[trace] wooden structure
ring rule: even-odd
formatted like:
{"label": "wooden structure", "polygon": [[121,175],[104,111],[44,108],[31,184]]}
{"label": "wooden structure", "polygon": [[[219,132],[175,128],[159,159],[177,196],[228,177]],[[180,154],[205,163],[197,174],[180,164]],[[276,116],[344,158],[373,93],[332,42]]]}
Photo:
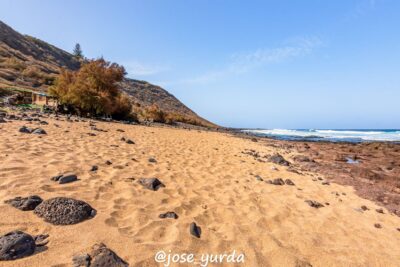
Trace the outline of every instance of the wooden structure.
{"label": "wooden structure", "polygon": [[57,103],[55,98],[45,93],[41,92],[34,92],[33,90],[32,95],[32,104],[41,105],[52,106],[52,107],[56,106]]}

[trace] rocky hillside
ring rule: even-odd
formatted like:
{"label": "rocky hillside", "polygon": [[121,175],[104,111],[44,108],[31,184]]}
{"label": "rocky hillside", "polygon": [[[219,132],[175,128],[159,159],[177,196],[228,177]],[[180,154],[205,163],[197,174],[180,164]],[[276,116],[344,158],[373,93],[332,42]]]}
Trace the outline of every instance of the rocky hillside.
{"label": "rocky hillside", "polygon": [[[50,44],[36,38],[26,35],[20,34],[4,23],[0,21],[0,88],[9,87],[17,87],[30,89],[40,91],[45,91],[54,81],[61,68],[65,68],[75,70],[79,68],[80,62],[71,54]],[[136,106],[145,107],[155,104],[164,112],[175,114],[187,122],[193,122],[206,126],[216,126],[200,117],[172,95],[162,88],[143,81],[127,79],[121,83],[121,88],[129,95]]]}
{"label": "rocky hillside", "polygon": [[195,113],[186,106],[167,91],[160,87],[149,83],[145,81],[141,81],[132,79],[126,79],[121,85],[121,87],[132,99],[134,103],[137,103],[142,106],[149,106],[155,104],[160,107],[167,112],[180,114],[194,117],[198,117]]}
{"label": "rocky hillside", "polygon": [[72,69],[78,69],[80,63],[70,54],[45,42],[30,36],[20,34],[7,25],[0,21],[0,85],[11,86],[18,86],[28,88],[46,89],[52,82],[61,67]]}

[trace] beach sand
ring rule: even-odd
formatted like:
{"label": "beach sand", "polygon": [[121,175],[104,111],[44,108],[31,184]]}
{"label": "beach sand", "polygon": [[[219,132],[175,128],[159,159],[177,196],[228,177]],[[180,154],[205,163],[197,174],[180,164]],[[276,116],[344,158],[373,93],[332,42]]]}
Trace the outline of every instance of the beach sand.
{"label": "beach sand", "polygon": [[[235,265],[224,263],[217,266],[400,266],[400,218],[386,211],[382,214],[375,211],[379,207],[371,201],[358,197],[352,187],[335,184],[323,185],[318,174],[304,172],[300,174],[289,172],[286,167],[258,160],[244,153],[250,149],[266,155],[282,152],[277,148],[226,133],[179,129],[168,127],[150,127],[103,122],[96,122],[96,127],[107,131],[92,131],[88,121],[74,122],[44,118],[50,124],[40,126],[47,131],[47,135],[26,134],[17,132],[21,126],[39,127],[36,122],[14,121],[0,124],[0,235],[15,230],[21,230],[31,235],[50,234],[47,247],[28,257],[12,261],[0,262],[0,266],[72,266],[72,256],[87,251],[96,243],[102,242],[132,266],[163,266],[154,262],[154,255],[161,250],[174,253],[193,253],[198,257],[203,253],[215,254],[235,252],[245,254],[245,263]],[[93,218],[74,225],[56,226],[45,222],[31,211],[21,211],[3,202],[8,199],[27,195],[38,195],[44,199],[61,196],[83,200],[97,210],[97,215]],[[138,179],[156,177],[166,185],[155,192],[147,190],[138,183]],[[59,184],[49,179],[63,172],[75,172],[80,180],[67,184]],[[292,179],[296,186],[268,184],[264,181],[274,178]],[[189,226],[194,221],[202,230],[201,238],[196,238],[189,233]],[[173,210],[179,215],[178,219],[161,219],[158,214]],[[318,209],[309,206],[304,200],[314,200],[326,205]],[[128,144],[120,140],[124,137],[132,139],[136,144]],[[93,164],[100,168],[95,172],[90,171]],[[371,210],[363,211],[359,208],[364,204]],[[149,158],[156,158],[156,163],[149,162]],[[262,177],[263,181],[256,179],[256,175]],[[111,165],[104,164],[108,160],[112,161]],[[383,228],[374,227],[378,222]],[[97,136],[89,136],[90,131]]]}

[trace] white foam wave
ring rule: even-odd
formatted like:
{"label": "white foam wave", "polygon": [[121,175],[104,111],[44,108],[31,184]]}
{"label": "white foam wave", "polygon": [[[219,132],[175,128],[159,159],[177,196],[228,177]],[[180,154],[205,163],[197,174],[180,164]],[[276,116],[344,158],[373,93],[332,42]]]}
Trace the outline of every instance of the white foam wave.
{"label": "white foam wave", "polygon": [[370,131],[360,130],[317,130],[312,129],[308,130],[277,129],[271,129],[269,130],[244,130],[244,131],[257,134],[269,136],[280,137],[284,137],[311,138],[332,139],[339,140],[350,140],[355,139],[367,141],[400,141],[400,131],[392,131],[374,130]]}

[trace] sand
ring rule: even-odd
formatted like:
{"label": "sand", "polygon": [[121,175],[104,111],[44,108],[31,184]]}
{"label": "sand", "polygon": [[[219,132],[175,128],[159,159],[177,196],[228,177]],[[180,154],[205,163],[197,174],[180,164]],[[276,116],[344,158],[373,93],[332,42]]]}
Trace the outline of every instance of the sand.
{"label": "sand", "polygon": [[[17,229],[33,235],[46,233],[50,235],[47,247],[28,257],[10,262],[0,262],[0,266],[71,266],[73,255],[88,251],[96,243],[103,242],[132,266],[162,266],[154,262],[154,256],[158,250],[175,253],[214,254],[236,252],[245,254],[245,264],[235,266],[311,266],[384,266],[400,266],[400,258],[400,218],[389,213],[381,214],[375,211],[379,206],[356,195],[352,187],[335,184],[322,185],[321,181],[314,181],[318,174],[306,173],[302,175],[287,171],[285,167],[266,162],[260,162],[242,152],[246,149],[253,149],[263,154],[283,153],[285,157],[290,155],[270,146],[224,133],[177,129],[165,127],[150,127],[101,122],[96,123],[97,127],[107,132],[91,131],[89,122],[71,122],[45,119],[50,124],[41,126],[48,134],[41,136],[17,132],[22,125],[36,126],[22,121],[15,121],[0,125],[0,235]],[[8,198],[37,194],[44,199],[61,196],[84,200],[97,210],[97,215],[92,219],[74,225],[55,226],[45,222],[31,211],[21,211],[3,203]],[[145,190],[136,180],[143,178],[157,177],[167,186],[156,191]],[[75,172],[80,180],[69,184],[57,184],[49,179],[62,172]],[[277,178],[290,178],[296,186],[276,186],[256,179],[254,175],[259,175],[265,180]],[[203,229],[199,239],[190,235],[189,226],[193,221]],[[173,210],[179,215],[178,219],[161,219],[158,214]],[[314,200],[330,204],[318,209],[310,207],[304,200]],[[121,137],[132,139],[136,144],[128,144],[121,141]],[[91,165],[98,165],[98,172],[90,172]],[[363,212],[359,209],[364,204],[371,210]],[[149,157],[156,159],[157,163],[148,162]],[[381,230],[375,227],[376,223],[382,224]],[[88,132],[93,132],[97,136],[88,136]],[[112,164],[106,165],[105,160],[110,160]]]}

